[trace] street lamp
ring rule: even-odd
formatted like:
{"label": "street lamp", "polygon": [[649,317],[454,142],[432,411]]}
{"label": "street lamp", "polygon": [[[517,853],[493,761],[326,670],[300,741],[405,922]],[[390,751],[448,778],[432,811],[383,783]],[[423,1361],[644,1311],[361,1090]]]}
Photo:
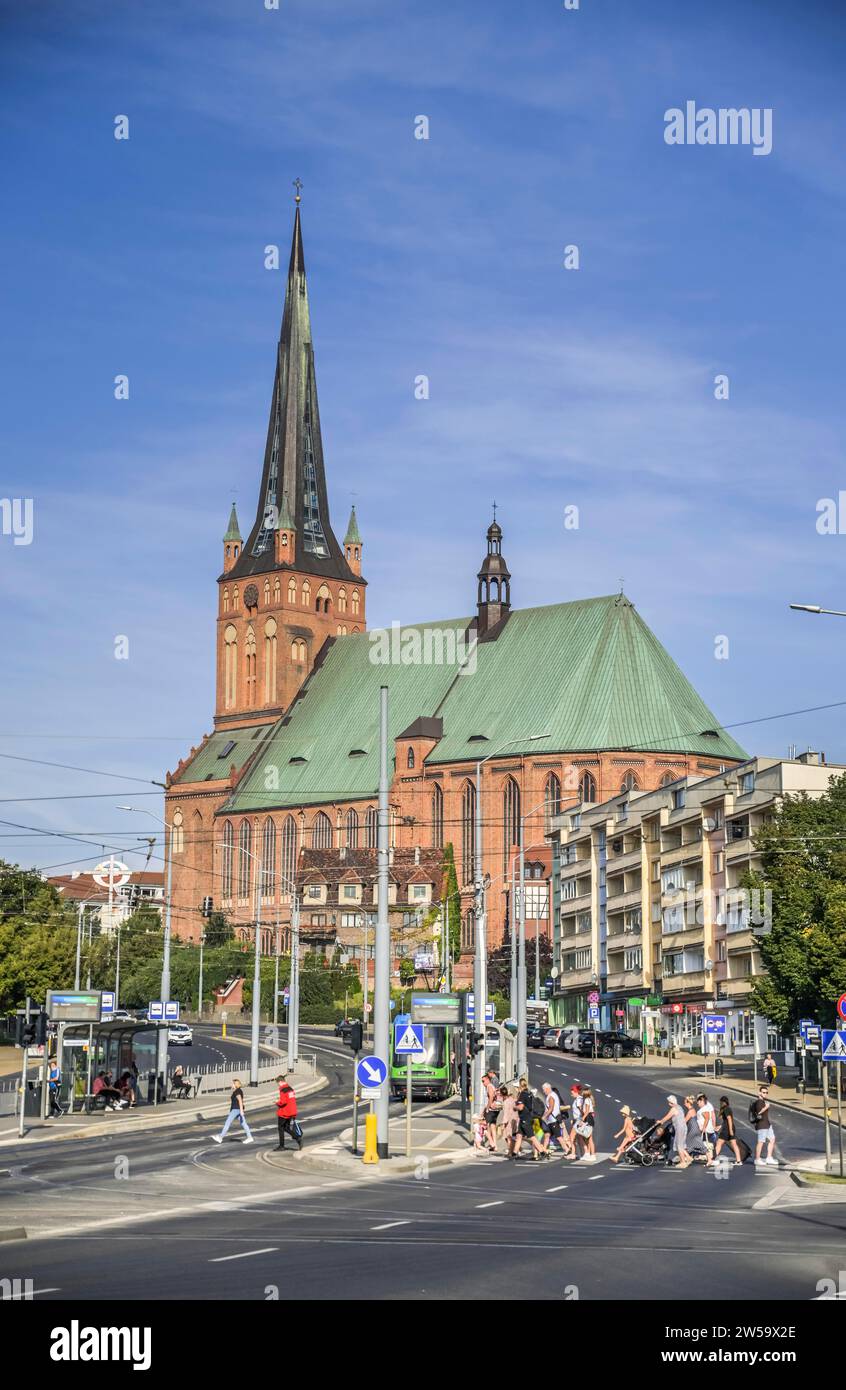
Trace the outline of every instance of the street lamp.
{"label": "street lamp", "polygon": [[[476,945],[474,961],[474,1006],[476,1026],[482,1037],[482,1047],[473,1059],[472,1076],[472,1092],[475,1104],[480,1095],[485,1053],[487,986],[487,951],[484,888],[482,873],[481,784],[481,769],[483,764],[512,746],[549,738],[549,732],[524,736],[509,740],[476,762],[474,833],[474,914],[476,926]],[[519,988],[519,967],[518,963],[518,992]]]}
{"label": "street lamp", "polygon": [[838,610],[832,610],[816,605],[790,603],[790,609],[797,611],[803,611],[815,614],[829,615],[846,617],[846,612]]}

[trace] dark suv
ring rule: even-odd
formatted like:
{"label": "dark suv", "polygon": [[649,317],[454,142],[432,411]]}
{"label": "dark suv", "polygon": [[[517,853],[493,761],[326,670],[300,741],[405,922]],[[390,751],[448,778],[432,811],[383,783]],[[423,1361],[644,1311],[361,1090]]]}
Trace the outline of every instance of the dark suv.
{"label": "dark suv", "polygon": [[609,1031],[597,1032],[597,1055],[603,1058],[612,1058],[614,1054],[615,1045],[621,1046],[621,1056],[643,1057],[643,1049],[641,1041],[624,1033]]}
{"label": "dark suv", "polygon": [[526,1037],[527,1045],[534,1048],[542,1048],[544,1045],[544,1039],[548,1030],[547,1026],[535,1024],[527,1025]]}

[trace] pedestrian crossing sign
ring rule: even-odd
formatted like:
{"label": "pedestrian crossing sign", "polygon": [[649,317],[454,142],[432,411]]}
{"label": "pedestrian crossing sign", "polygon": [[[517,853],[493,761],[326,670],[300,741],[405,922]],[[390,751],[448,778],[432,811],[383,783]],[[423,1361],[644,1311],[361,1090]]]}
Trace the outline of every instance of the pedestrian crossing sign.
{"label": "pedestrian crossing sign", "polygon": [[424,1040],[424,1025],[403,1020],[395,1023],[395,1039],[394,1050],[397,1055],[414,1055],[421,1054],[425,1051]]}
{"label": "pedestrian crossing sign", "polygon": [[822,1060],[829,1061],[846,1062],[846,1031],[822,1029]]}

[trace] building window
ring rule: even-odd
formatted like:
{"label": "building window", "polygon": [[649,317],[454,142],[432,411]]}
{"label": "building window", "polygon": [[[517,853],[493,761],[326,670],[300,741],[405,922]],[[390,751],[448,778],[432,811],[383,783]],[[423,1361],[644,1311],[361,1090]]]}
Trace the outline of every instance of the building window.
{"label": "building window", "polygon": [[624,951],[624,971],[640,970],[642,966],[642,948],[630,948]]}
{"label": "building window", "polygon": [[182,812],[180,810],[176,810],[173,816],[171,826],[170,848],[172,854],[178,854],[183,852],[184,848],[184,828]]}
{"label": "building window", "polygon": [[252,833],[250,823],[245,820],[241,822],[239,833],[238,888],[238,898],[246,901],[249,897],[251,876],[250,866]]}
{"label": "building window", "polygon": [[676,779],[674,773],[668,772],[663,774],[659,781],[658,786],[663,788],[670,785]]}
{"label": "building window", "polygon": [[305,580],[302,587],[302,606],[307,609],[310,605],[310,597],[311,589],[309,581]]}
{"label": "building window", "polygon": [[378,811],[376,807],[372,807],[367,810],[365,819],[366,839],[366,848],[375,850],[378,846]]}
{"label": "building window", "polygon": [[354,616],[359,614],[360,602],[360,597],[359,592],[356,588],[352,593],[351,604],[352,613]]}
{"label": "building window", "polygon": [[443,848],[443,792],[440,784],[434,782],[431,798],[432,846],[436,848]]}
{"label": "building window", "polygon": [[503,792],[503,825],[504,829],[503,844],[503,867],[504,873],[508,871],[511,850],[519,841],[521,806],[520,790],[514,778],[508,777]]}
{"label": "building window", "polygon": [[462,797],[462,813],[461,826],[462,832],[461,865],[461,881],[465,884],[473,881],[475,874],[475,822],[476,790],[474,784],[469,780],[465,782]]}
{"label": "building window", "polygon": [[246,705],[251,706],[255,705],[256,683],[256,644],[254,630],[250,624],[247,631],[245,649]]}
{"label": "building window", "polygon": [[462,924],[462,949],[473,950],[475,946],[475,917],[472,909],[469,909],[465,915]]}
{"label": "building window", "polygon": [[281,600],[281,583],[279,577],[276,577],[274,584],[274,602],[277,606]]}
{"label": "building window", "polygon": [[239,603],[239,587],[236,585],[233,590],[233,608],[237,610]]}
{"label": "building window", "polygon": [[269,578],[266,578],[263,585],[264,601],[265,606],[269,606],[270,602],[271,587]]}
{"label": "building window", "polygon": [[264,684],[264,703],[273,704],[276,700],[277,643],[277,628],[276,619],[270,618],[265,625]]}
{"label": "building window", "polygon": [[620,791],[625,793],[637,790],[639,790],[639,782],[636,774],[631,770],[627,770],[622,779],[620,787]]}
{"label": "building window", "polygon": [[224,612],[229,612],[230,600],[229,591],[228,587],[224,587],[222,594],[222,607]]}
{"label": "building window", "polygon": [[231,899],[232,893],[233,853],[233,827],[231,821],[227,820],[224,824],[223,831],[222,895],[225,901]]}
{"label": "building window", "polygon": [[304,663],[306,659],[306,645],[304,639],[293,639],[291,646],[291,657],[294,662],[298,664]]}
{"label": "building window", "polygon": [[360,895],[360,885],[353,883],[342,884],[342,897],[347,900],[356,901]]}
{"label": "building window", "polygon": [[751,793],[755,787],[755,773],[751,771],[742,774],[740,778],[740,786],[739,790],[741,795]]}
{"label": "building window", "polygon": [[407,752],[407,767],[410,771],[415,768],[415,756],[413,747],[409,746]]}
{"label": "building window", "polygon": [[276,826],[269,816],[265,822],[262,840],[261,874],[260,891],[262,899],[272,899],[275,895]]}
{"label": "building window", "polygon": [[414,901],[427,901],[429,897],[429,886],[425,884],[413,884],[411,887],[411,899]]}
{"label": "building window", "polygon": [[559,815],[561,811],[561,782],[555,773],[550,773],[547,777],[545,785],[545,812],[547,819]]}
{"label": "building window", "polygon": [[355,850],[358,848],[359,834],[359,818],[355,809],[349,809],[347,813],[345,825],[346,843],[347,848]]}
{"label": "building window", "polygon": [[224,634],[224,706],[228,709],[235,708],[237,695],[237,631],[234,625],[227,625]]}
{"label": "building window", "polygon": [[589,771],[585,771],[580,780],[579,788],[581,801],[585,803],[595,803],[597,795],[597,786],[595,778]]}
{"label": "building window", "polygon": [[312,849],[332,849],[332,827],[328,816],[320,811],[315,817],[312,826]]}
{"label": "building window", "polygon": [[281,891],[283,895],[291,894],[294,877],[296,862],[296,825],[293,817],[289,813],[283,825],[281,839]]}
{"label": "building window", "polygon": [[318,591],[316,597],[315,606],[317,612],[328,613],[330,605],[330,590],[324,583]]}
{"label": "building window", "polygon": [[685,787],[679,787],[674,790],[671,798],[673,810],[684,809],[685,803]]}
{"label": "building window", "polygon": [[347,609],[347,593],[345,587],[341,586],[338,591],[338,597],[337,601],[338,605],[338,611],[341,613],[346,613]]}
{"label": "building window", "polygon": [[287,592],[289,605],[296,605],[297,595],[297,588],[295,580],[293,578],[289,580]]}

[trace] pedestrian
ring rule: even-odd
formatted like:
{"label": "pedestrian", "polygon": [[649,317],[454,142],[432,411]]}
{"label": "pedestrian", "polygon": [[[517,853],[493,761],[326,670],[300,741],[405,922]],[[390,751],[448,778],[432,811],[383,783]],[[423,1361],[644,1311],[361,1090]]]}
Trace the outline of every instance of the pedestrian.
{"label": "pedestrian", "polygon": [[560,1098],[556,1092],[548,1082],[542,1084],[542,1090],[544,1101],[544,1110],[541,1120],[541,1126],[543,1131],[542,1148],[544,1156],[549,1158],[552,1138],[560,1139]]}
{"label": "pedestrian", "polygon": [[582,1105],[582,1113],[581,1120],[583,1125],[587,1127],[587,1132],[585,1136],[585,1145],[584,1162],[596,1162],[595,1137],[596,1105],[592,1090],[589,1086],[584,1086],[581,1091]]}
{"label": "pedestrian", "polygon": [[578,1160],[584,1150],[584,1141],[585,1137],[582,1132],[582,1112],[583,1104],[581,1084],[575,1083],[570,1087],[571,1103],[570,1109],[571,1117],[571,1126],[569,1137],[572,1147],[572,1152],[570,1156],[574,1161]]}
{"label": "pedestrian", "polygon": [[668,1036],[666,1028],[662,1027],[659,1034],[659,1040],[661,1051],[665,1050],[667,1046]]}
{"label": "pedestrian", "polygon": [[769,1051],[763,1061],[763,1073],[765,1082],[768,1087],[775,1083],[777,1072],[776,1064]]}
{"label": "pedestrian", "polygon": [[233,1078],[231,1085],[230,1109],[220,1134],[212,1136],[214,1142],[221,1144],[233,1122],[237,1119],[245,1132],[244,1144],[254,1143],[246,1118],[244,1104],[244,1097],[239,1078]]}
{"label": "pedestrian", "polygon": [[689,1154],[694,1161],[707,1159],[708,1153],[704,1137],[701,1131],[695,1097],[689,1095],[684,1098],[683,1104],[686,1127],[686,1147]]}
{"label": "pedestrian", "polygon": [[528,1078],[524,1076],[519,1079],[516,1102],[517,1118],[517,1131],[514,1138],[513,1151],[509,1156],[516,1159],[520,1152],[525,1139],[530,1145],[535,1159],[540,1157],[541,1145],[534,1133],[534,1102],[535,1098],[529,1086]]}
{"label": "pedestrian", "polygon": [[287,1082],[285,1075],[280,1075],[276,1079],[279,1090],[277,1102],[277,1120],[279,1141],[277,1151],[285,1150],[285,1133],[297,1144],[298,1150],[302,1149],[302,1128],[297,1120],[297,1103],[295,1093],[292,1086]]}
{"label": "pedestrian", "polygon": [[627,1148],[636,1140],[637,1136],[633,1121],[631,1108],[627,1105],[623,1105],[619,1111],[624,1116],[622,1128],[615,1133],[613,1137],[621,1141],[616,1151],[611,1157],[611,1162],[617,1163]]}
{"label": "pedestrian", "polygon": [[[756,1166],[779,1166],[774,1154],[775,1141],[775,1133],[771,1123],[768,1086],[762,1085],[758,1087],[758,1098],[750,1104],[749,1117],[756,1131],[756,1141],[755,1160]],[[767,1157],[763,1157],[764,1144],[767,1144]]]}
{"label": "pedestrian", "polygon": [[507,1156],[511,1158],[516,1134],[518,1114],[516,1100],[516,1095],[509,1091],[508,1087],[503,1085],[499,1089],[499,1095],[502,1101],[499,1118],[500,1122],[499,1127],[502,1131],[505,1142]]}
{"label": "pedestrian", "polygon": [[687,1129],[684,1111],[676,1096],[671,1094],[666,1097],[669,1108],[664,1117],[658,1122],[662,1125],[672,1125],[674,1137],[674,1146],[678,1159],[679,1167],[686,1168],[692,1161],[686,1147]]}
{"label": "pedestrian", "polygon": [[61,1073],[55,1058],[50,1065],[48,1080],[48,1084],[50,1108],[50,1116],[54,1115],[63,1116],[65,1112],[62,1108],[59,1101],[59,1089],[61,1082]]}
{"label": "pedestrian", "polygon": [[713,1149],[716,1143],[717,1131],[716,1113],[712,1104],[708,1099],[705,1093],[700,1093],[696,1099],[699,1128],[706,1145],[710,1146],[709,1157],[713,1153]]}
{"label": "pedestrian", "polygon": [[501,1099],[493,1082],[491,1073],[487,1072],[482,1076],[483,1098],[483,1115],[487,1128],[487,1140],[491,1152],[497,1153],[497,1128],[501,1106]]}
{"label": "pedestrian", "polygon": [[741,1166],[742,1162],[733,1115],[728,1097],[722,1096],[719,1102],[719,1128],[713,1157],[707,1166],[712,1167],[719,1158],[723,1145],[728,1144],[735,1156],[735,1166]]}

